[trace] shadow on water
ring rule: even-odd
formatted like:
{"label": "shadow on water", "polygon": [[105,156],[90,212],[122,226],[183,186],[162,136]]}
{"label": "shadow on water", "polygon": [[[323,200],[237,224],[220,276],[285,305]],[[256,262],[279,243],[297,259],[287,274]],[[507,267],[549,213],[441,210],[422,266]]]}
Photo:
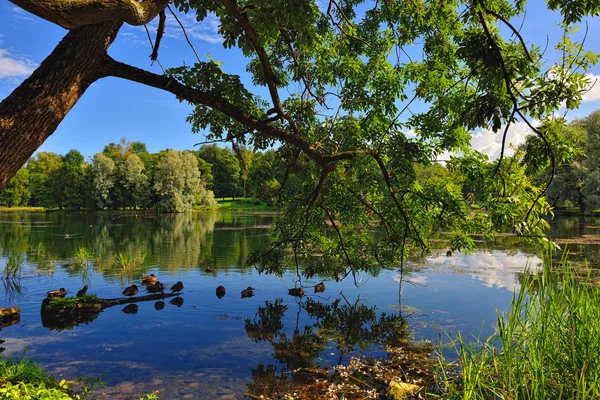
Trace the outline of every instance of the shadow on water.
{"label": "shadow on water", "polygon": [[[376,306],[368,307],[358,299],[353,303],[349,303],[343,296],[330,303],[309,298],[297,301],[297,310],[289,310],[281,298],[267,302],[259,308],[253,319],[246,319],[244,323],[247,335],[254,343],[265,342],[272,346],[274,364],[260,364],[252,368],[252,382],[247,384],[248,392],[255,396],[271,396],[280,395],[294,391],[294,387],[309,384],[319,377],[329,374],[324,368],[324,353],[328,353],[328,357],[335,355],[335,364],[340,365],[347,356],[360,355],[362,351],[368,349],[375,353],[382,350],[381,346],[397,342],[408,337],[408,327],[404,318],[400,315],[378,314]],[[292,328],[284,326],[282,320],[288,311],[296,314],[296,322]],[[310,324],[299,324],[301,313],[309,318]]]}

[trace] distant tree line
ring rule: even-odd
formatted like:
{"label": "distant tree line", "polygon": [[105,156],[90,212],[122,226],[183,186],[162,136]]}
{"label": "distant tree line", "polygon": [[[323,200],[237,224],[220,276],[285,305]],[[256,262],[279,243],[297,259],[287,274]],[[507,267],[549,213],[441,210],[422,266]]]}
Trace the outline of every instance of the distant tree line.
{"label": "distant tree line", "polygon": [[62,155],[50,152],[41,152],[32,157],[24,167],[12,178],[4,191],[0,193],[0,206],[37,206],[70,210],[91,209],[154,209],[164,212],[184,212],[196,205],[214,205],[216,197],[253,197],[272,203],[276,202],[276,196],[285,178],[286,164],[280,150],[254,152],[236,144],[232,149],[215,145],[206,145],[194,151],[163,150],[157,153],[149,153],[144,143],[122,140],[118,143],[110,143],[88,160],[76,149]]}

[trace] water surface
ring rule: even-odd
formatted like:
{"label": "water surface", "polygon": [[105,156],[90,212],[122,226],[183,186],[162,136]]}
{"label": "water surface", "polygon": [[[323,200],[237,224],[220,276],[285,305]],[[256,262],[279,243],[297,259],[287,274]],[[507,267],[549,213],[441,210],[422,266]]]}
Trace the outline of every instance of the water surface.
{"label": "water surface", "polygon": [[[435,255],[410,261],[403,276],[396,270],[384,270],[377,276],[359,275],[358,286],[350,279],[338,282],[320,276],[300,283],[308,288],[324,280],[326,291],[314,294],[310,288],[302,299],[288,295],[288,289],[299,283],[293,271],[282,276],[260,275],[244,262],[249,253],[267,246],[275,214],[221,212],[158,216],[153,215],[36,213],[26,214],[0,213],[0,268],[4,268],[11,251],[25,260],[21,285],[0,287],[0,307],[19,306],[22,311],[20,323],[2,329],[0,337],[5,340],[3,355],[18,356],[25,353],[60,378],[100,377],[106,386],[97,390],[100,397],[128,399],[159,389],[161,398],[194,398],[239,399],[246,392],[259,393],[289,377],[294,369],[316,365],[333,365],[347,361],[350,356],[361,354],[383,355],[386,340],[409,334],[414,338],[438,342],[441,334],[461,332],[465,336],[493,333],[496,309],[506,310],[526,265],[535,268],[540,264],[539,249],[520,244],[513,238],[501,238],[495,243],[482,243],[477,254]],[[137,303],[138,308],[110,307],[89,320],[75,325],[44,325],[40,315],[41,302],[48,290],[64,287],[72,296],[86,283],[101,298],[122,297],[121,292],[128,285],[139,282],[141,271],[124,271],[114,263],[119,253],[144,253],[146,273],[153,273],[169,287],[180,279],[186,288],[178,299]],[[553,236],[563,239],[595,236],[600,226],[600,218],[561,218],[553,222]],[[599,250],[597,244],[569,245],[574,258],[595,260]],[[88,261],[76,262],[75,255],[82,246],[94,254]],[[249,286],[256,288],[254,297],[241,299],[241,290]],[[215,294],[215,287],[224,285],[228,293],[220,300]]]}

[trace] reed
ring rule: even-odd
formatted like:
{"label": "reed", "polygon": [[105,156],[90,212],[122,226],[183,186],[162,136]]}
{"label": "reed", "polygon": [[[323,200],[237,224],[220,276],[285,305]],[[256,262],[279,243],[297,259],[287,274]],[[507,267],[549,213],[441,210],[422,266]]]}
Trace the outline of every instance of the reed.
{"label": "reed", "polygon": [[3,278],[7,280],[12,280],[21,278],[21,272],[24,265],[25,265],[26,259],[25,255],[22,253],[18,253],[11,251],[8,255],[5,267],[3,271]]}
{"label": "reed", "polygon": [[143,267],[146,256],[146,252],[129,253],[131,252],[118,252],[115,258],[115,265],[122,268],[124,270],[142,269]]}
{"label": "reed", "polygon": [[524,274],[519,292],[514,294],[509,312],[497,312],[497,333],[485,340],[478,339],[470,345],[460,334],[454,343],[459,359],[459,373],[455,374],[440,358],[441,370],[437,380],[445,398],[470,400],[489,399],[600,399],[600,294],[600,290],[592,281],[589,268],[587,274],[575,269],[563,257],[557,269],[553,270],[551,260],[547,258],[540,272]]}

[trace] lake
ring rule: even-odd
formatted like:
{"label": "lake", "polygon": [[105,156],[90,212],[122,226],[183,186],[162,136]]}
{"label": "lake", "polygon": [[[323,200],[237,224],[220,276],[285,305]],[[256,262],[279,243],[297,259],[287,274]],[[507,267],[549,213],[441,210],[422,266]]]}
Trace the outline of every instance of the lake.
{"label": "lake", "polygon": [[[494,243],[481,243],[477,254],[446,256],[444,251],[408,262],[403,276],[396,270],[384,270],[377,276],[361,275],[338,282],[325,276],[299,282],[307,292],[301,299],[287,294],[298,282],[293,270],[281,276],[260,275],[244,261],[252,251],[266,247],[276,215],[267,213],[211,212],[177,215],[54,213],[0,213],[0,267],[3,271],[11,252],[23,261],[22,279],[17,283],[1,280],[0,307],[19,306],[22,312],[20,322],[0,330],[4,355],[34,360],[60,379],[101,378],[105,386],[98,388],[95,395],[106,399],[134,399],[158,389],[162,399],[182,398],[241,399],[244,393],[264,394],[277,385],[285,385],[294,369],[315,365],[334,365],[360,354],[385,355],[384,343],[392,336],[409,335],[416,340],[447,341],[446,334],[461,333],[468,338],[493,333],[497,309],[506,310],[526,265],[535,270],[540,264],[540,249],[520,243],[515,237],[501,237]],[[168,288],[180,279],[186,286],[181,296],[158,301],[138,302],[136,307],[114,306],[82,321],[61,322],[42,320],[40,310],[47,291],[64,287],[72,296],[87,283],[89,292],[103,298],[119,298],[124,288],[135,282],[140,288],[139,296],[146,293],[139,281],[143,271],[130,272],[114,264],[119,254],[143,254],[146,274],[154,273]],[[568,247],[573,259],[597,261],[599,247],[592,239],[600,232],[600,217],[561,217],[552,222],[552,235],[562,241],[582,242]],[[255,288],[253,297],[241,299],[241,291],[249,286]],[[327,285],[323,293],[314,293],[313,286],[322,281]],[[219,299],[214,291],[219,284],[226,288],[226,295]],[[81,248],[92,254],[82,258]]]}

